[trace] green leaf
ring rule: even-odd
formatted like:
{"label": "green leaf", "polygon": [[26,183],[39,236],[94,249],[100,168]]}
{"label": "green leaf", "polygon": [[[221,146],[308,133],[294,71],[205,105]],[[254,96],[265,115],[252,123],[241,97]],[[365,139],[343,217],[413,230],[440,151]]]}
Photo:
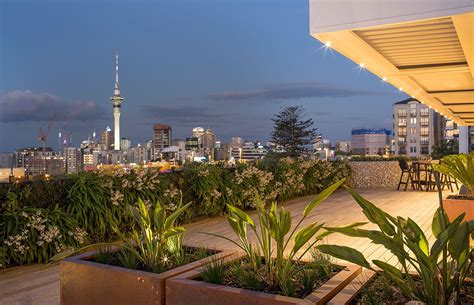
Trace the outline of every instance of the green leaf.
{"label": "green leaf", "polygon": [[332,245],[320,245],[316,247],[321,252],[332,256],[358,265],[370,269],[372,269],[370,265],[365,258],[361,252],[352,248],[344,246]]}
{"label": "green leaf", "polygon": [[432,224],[432,230],[433,234],[436,238],[440,235],[443,230],[443,217],[445,221],[444,223],[447,224],[449,223],[446,213],[444,213],[443,209],[439,208],[438,208],[435,213],[433,217]]}
{"label": "green leaf", "polygon": [[172,227],[176,219],[187,209],[188,209],[191,204],[192,203],[188,203],[172,213],[166,220],[164,226],[165,229]]}
{"label": "green leaf", "polygon": [[252,218],[246,213],[238,208],[234,206],[227,204],[227,207],[230,215],[231,215],[235,218],[237,218],[244,222],[248,224],[253,228],[255,228],[256,227],[254,222]]}
{"label": "green leaf", "polygon": [[421,229],[412,219],[408,218],[407,222],[407,226],[410,230],[416,237],[414,241],[414,242],[418,243],[419,248],[422,250],[425,255],[429,255],[429,244],[427,239],[425,235]]}
{"label": "green leaf", "polygon": [[317,195],[306,207],[304,211],[303,216],[304,218],[308,216],[308,215],[314,208],[318,206],[325,200],[335,191],[345,182],[346,178],[343,178],[337,182],[327,188]]}
{"label": "green leaf", "polygon": [[469,226],[467,222],[462,222],[451,238],[449,242],[448,248],[449,252],[454,259],[458,259],[460,257],[461,253],[465,251],[467,249],[469,249]]}
{"label": "green leaf", "polygon": [[294,240],[294,244],[292,252],[295,253],[299,251],[322,227],[322,224],[318,225],[317,223],[313,223],[302,229],[297,233]]}
{"label": "green leaf", "polygon": [[373,260],[372,262],[378,267],[380,268],[392,277],[394,277],[400,280],[403,280],[403,275],[401,271],[393,266],[385,262],[378,260]]}
{"label": "green leaf", "polygon": [[396,219],[383,211],[372,203],[367,200],[355,191],[349,188],[350,187],[345,187],[356,201],[360,205],[363,210],[364,215],[366,216],[369,221],[373,223],[378,225],[382,232],[390,236],[396,235],[395,227],[391,223],[397,223]]}

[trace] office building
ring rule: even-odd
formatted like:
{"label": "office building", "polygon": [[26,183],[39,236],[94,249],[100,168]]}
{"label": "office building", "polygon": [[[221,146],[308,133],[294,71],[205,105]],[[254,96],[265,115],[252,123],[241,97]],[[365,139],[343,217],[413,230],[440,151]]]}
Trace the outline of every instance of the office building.
{"label": "office building", "polygon": [[106,129],[106,130],[103,131],[101,135],[101,137],[102,149],[108,151],[106,150],[111,150],[113,145],[113,136],[111,128],[108,125]]}
{"label": "office building", "polygon": [[83,163],[83,150],[79,148],[73,147],[67,147],[65,150],[64,154],[66,169],[66,173],[77,173],[83,170],[82,161]]}
{"label": "office building", "polygon": [[401,156],[420,157],[426,157],[431,154],[432,146],[440,142],[442,132],[441,117],[427,106],[421,103],[417,100],[413,98],[408,99],[395,103],[393,107],[394,149],[394,153]]}
{"label": "office building", "polygon": [[130,149],[131,147],[131,140],[127,138],[121,138],[120,145],[122,151],[126,151]]}
{"label": "office building", "polygon": [[154,134],[153,140],[154,158],[155,160],[160,159],[160,155],[162,150],[165,148],[170,147],[172,143],[172,130],[171,126],[164,124],[155,124],[153,128]]}
{"label": "office building", "polygon": [[351,141],[350,145],[352,150],[352,154],[357,155],[387,155],[390,150],[390,141],[391,131],[387,129],[383,128],[365,128],[361,129],[352,129],[351,136]]}
{"label": "office building", "polygon": [[335,151],[340,152],[347,153],[351,152],[351,142],[349,141],[336,141],[335,147]]}
{"label": "office building", "polygon": [[246,162],[253,161],[261,159],[268,153],[268,149],[261,144],[260,142],[256,141],[246,141],[242,143],[242,146],[232,146],[230,152],[230,156],[234,161],[239,162]]}

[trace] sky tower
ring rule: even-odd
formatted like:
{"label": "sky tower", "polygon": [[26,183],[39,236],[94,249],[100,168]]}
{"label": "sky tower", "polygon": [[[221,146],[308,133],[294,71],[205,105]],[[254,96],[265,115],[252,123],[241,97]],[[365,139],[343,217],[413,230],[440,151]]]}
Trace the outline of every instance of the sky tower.
{"label": "sky tower", "polygon": [[113,105],[114,123],[114,150],[120,150],[120,113],[121,105],[124,99],[121,97],[120,92],[118,77],[118,65],[119,61],[118,50],[116,53],[116,74],[115,78],[114,95],[109,99],[111,100]]}

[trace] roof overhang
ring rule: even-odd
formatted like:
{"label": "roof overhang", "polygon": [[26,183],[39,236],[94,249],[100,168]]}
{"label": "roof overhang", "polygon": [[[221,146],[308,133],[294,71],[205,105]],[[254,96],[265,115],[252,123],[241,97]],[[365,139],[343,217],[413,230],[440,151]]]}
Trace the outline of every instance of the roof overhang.
{"label": "roof overhang", "polygon": [[381,78],[461,125],[474,125],[474,2],[461,0],[457,1],[420,0],[416,1],[398,0],[354,0],[350,1],[324,0],[310,0],[310,30],[313,37],[325,44],[329,42],[330,47]]}

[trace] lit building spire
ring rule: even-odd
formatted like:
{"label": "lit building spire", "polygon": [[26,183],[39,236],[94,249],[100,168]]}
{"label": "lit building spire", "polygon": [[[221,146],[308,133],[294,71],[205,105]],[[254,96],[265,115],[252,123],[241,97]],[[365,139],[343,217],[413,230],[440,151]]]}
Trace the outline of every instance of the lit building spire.
{"label": "lit building spire", "polygon": [[118,50],[116,53],[115,78],[114,95],[109,99],[111,100],[113,105],[114,123],[114,150],[120,150],[120,119],[121,103],[123,102],[123,98],[121,97],[120,92],[118,76],[118,67],[119,61]]}
{"label": "lit building spire", "polygon": [[118,76],[119,64],[119,55],[117,50],[116,52],[116,66],[115,70],[116,70],[114,91],[114,96],[120,96],[119,80]]}

